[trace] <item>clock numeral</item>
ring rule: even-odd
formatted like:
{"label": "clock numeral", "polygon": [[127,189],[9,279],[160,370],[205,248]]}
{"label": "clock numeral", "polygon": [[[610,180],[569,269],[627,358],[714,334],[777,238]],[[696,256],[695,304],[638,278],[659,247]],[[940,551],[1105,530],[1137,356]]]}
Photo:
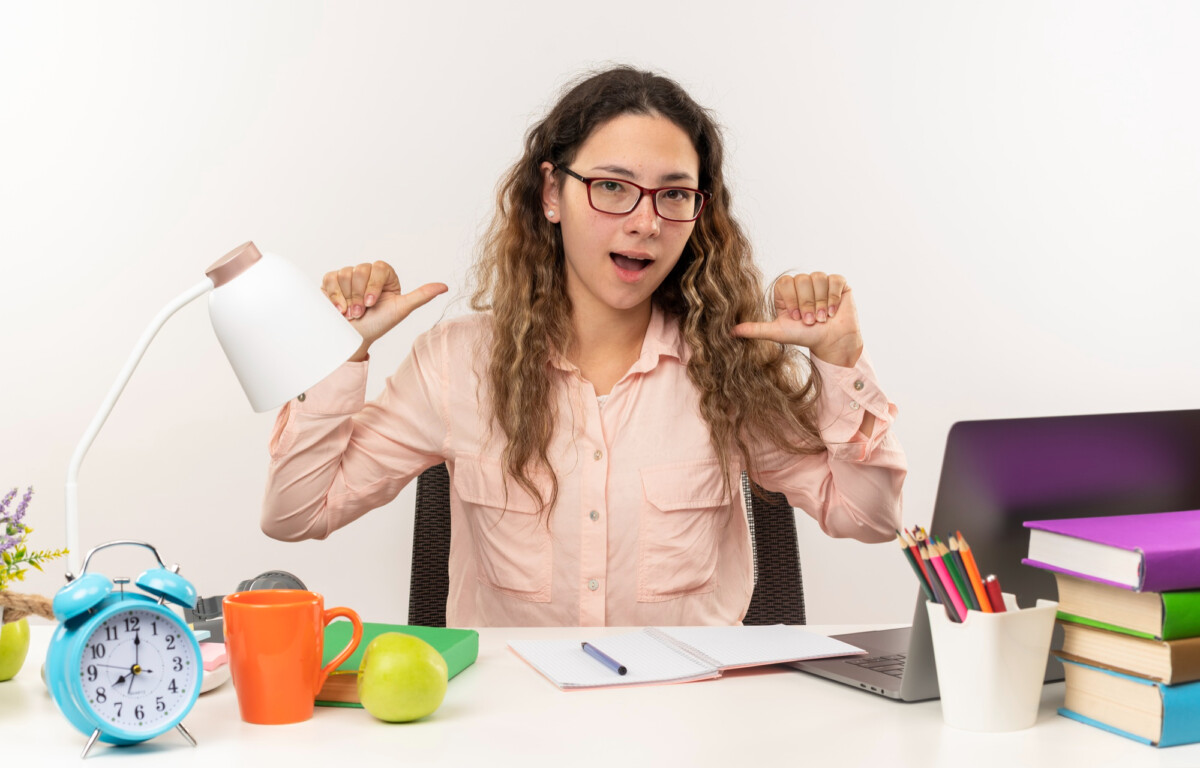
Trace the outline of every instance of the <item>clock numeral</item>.
{"label": "clock numeral", "polygon": [[135,616],[124,619],[125,629],[128,632],[135,632],[139,629],[140,623],[140,619]]}
{"label": "clock numeral", "polygon": [[152,621],[152,633],[153,637],[158,635],[157,628],[157,621]]}
{"label": "clock numeral", "polygon": [[173,677],[167,687],[168,690],[173,693],[177,693],[178,691],[176,680]]}
{"label": "clock numeral", "polygon": [[166,704],[161,696],[156,698],[156,711],[161,712],[166,711]]}
{"label": "clock numeral", "polygon": [[89,646],[92,654],[92,658],[95,659],[104,658],[106,650],[104,643],[96,643],[96,644]]}
{"label": "clock numeral", "polygon": [[123,702],[118,700],[114,702],[114,706],[116,710],[116,716],[121,717],[123,706]]}
{"label": "clock numeral", "polygon": [[134,707],[134,717],[138,720],[144,719],[144,712],[143,708],[140,704]]}
{"label": "clock numeral", "polygon": [[88,682],[94,682],[98,677],[98,668],[94,665],[89,665],[86,670],[87,678]]}
{"label": "clock numeral", "polygon": [[104,687],[98,687],[95,693],[96,699],[99,703],[103,703],[107,701],[107,696]]}
{"label": "clock numeral", "polygon": [[115,626],[105,626],[105,641],[116,641],[118,638],[118,628]]}
{"label": "clock numeral", "polygon": [[172,660],[174,664],[173,671],[183,671],[183,665],[181,657],[175,656]]}
{"label": "clock numeral", "polygon": [[166,641],[167,643],[166,648],[169,650],[175,650],[175,643],[176,635],[166,635]]}

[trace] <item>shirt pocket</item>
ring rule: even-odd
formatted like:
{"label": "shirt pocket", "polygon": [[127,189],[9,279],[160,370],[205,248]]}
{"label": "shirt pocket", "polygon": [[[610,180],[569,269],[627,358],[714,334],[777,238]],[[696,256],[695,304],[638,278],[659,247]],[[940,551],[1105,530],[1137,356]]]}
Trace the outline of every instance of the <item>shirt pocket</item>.
{"label": "shirt pocket", "polygon": [[712,459],[642,467],[641,475],[645,499],[639,522],[638,597],[639,602],[654,602],[713,591],[717,585],[718,552],[722,533],[728,522],[728,505],[718,459]]}
{"label": "shirt pocket", "polygon": [[[552,567],[552,543],[546,515],[539,515],[537,501],[505,473],[499,460],[477,456],[459,456],[456,462],[453,484],[458,496],[464,503],[465,516],[471,529],[479,579],[490,587],[509,595],[533,602],[550,602]],[[544,499],[549,497],[548,483],[538,483]]]}

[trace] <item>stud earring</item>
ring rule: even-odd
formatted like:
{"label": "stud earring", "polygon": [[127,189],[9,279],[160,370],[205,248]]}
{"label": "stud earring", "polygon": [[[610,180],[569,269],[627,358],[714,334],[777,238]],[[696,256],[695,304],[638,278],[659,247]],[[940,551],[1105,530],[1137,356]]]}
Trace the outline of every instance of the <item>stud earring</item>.
{"label": "stud earring", "polygon": [[554,211],[549,209],[546,213],[547,218],[553,219],[554,215]]}

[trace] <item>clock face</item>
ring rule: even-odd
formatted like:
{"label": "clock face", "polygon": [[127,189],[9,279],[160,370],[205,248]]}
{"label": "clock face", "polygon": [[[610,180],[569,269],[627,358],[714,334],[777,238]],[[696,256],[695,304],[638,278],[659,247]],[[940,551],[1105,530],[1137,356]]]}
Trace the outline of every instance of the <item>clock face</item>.
{"label": "clock face", "polygon": [[158,731],[166,724],[178,718],[194,699],[194,692],[198,687],[201,667],[185,627],[156,611],[132,607],[118,611],[97,626],[83,644],[78,673],[84,699],[89,707],[101,721],[129,732]]}

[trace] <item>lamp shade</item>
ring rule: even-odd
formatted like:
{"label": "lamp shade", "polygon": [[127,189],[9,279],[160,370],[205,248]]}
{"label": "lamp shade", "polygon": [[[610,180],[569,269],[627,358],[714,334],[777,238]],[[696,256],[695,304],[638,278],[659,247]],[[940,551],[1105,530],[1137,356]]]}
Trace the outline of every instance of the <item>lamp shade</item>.
{"label": "lamp shade", "polygon": [[261,412],[275,409],[326,377],[353,354],[361,344],[362,339],[313,281],[284,259],[271,253],[260,254],[252,244],[245,244],[212,266],[208,273],[216,286],[209,296],[209,312],[214,331],[254,411]]}

